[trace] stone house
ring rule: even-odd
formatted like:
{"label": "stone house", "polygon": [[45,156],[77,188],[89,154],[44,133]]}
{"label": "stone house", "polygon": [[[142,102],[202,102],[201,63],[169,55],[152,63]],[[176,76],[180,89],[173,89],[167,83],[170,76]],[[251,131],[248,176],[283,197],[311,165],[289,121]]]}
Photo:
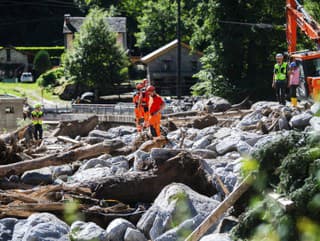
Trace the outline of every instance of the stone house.
{"label": "stone house", "polygon": [[[64,23],[63,27],[64,41],[65,48],[68,49],[72,48],[73,38],[74,40],[74,34],[79,31],[82,24],[85,18],[86,17],[73,17],[72,18],[70,14],[65,14],[64,17]],[[125,49],[127,49],[127,41],[126,22],[126,18],[124,17],[111,17],[107,18],[108,23],[112,31],[116,32],[117,43]]]}
{"label": "stone house", "polygon": [[29,63],[28,65],[29,59],[28,55],[27,55],[19,51],[12,47],[5,47],[1,49],[0,50],[0,81],[6,79],[12,79],[19,78],[22,72],[26,72],[29,68]]}
{"label": "stone house", "polygon": [[[162,95],[176,95],[177,81],[177,51],[178,41],[174,40],[166,45],[141,58],[141,62],[147,65],[147,78],[150,80],[151,84],[155,86],[158,93]],[[199,60],[204,55],[198,51],[192,51],[191,47],[185,43],[181,43],[181,77],[180,90],[182,95],[190,95],[190,87],[195,84],[197,80],[192,76],[200,70],[201,64]]]}
{"label": "stone house", "polygon": [[6,130],[12,130],[17,128],[17,118],[22,118],[23,116],[23,104],[25,100],[22,98],[17,98],[12,96],[4,95],[0,95],[0,132],[5,129]]}

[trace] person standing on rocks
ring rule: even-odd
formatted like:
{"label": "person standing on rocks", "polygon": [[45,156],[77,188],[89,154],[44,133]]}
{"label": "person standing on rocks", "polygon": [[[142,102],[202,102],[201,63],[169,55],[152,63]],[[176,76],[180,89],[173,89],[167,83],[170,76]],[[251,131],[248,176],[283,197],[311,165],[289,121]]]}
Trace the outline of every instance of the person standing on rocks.
{"label": "person standing on rocks", "polygon": [[161,126],[161,112],[164,108],[165,107],[165,103],[161,96],[156,93],[155,91],[155,87],[151,85],[147,87],[146,91],[149,96],[148,107],[149,105],[149,120],[150,130],[153,137],[156,137],[161,135],[160,124]]}
{"label": "person standing on rocks", "polygon": [[283,61],[284,56],[280,53],[279,52],[276,56],[276,62],[277,62],[274,66],[274,70],[272,87],[275,88],[276,92],[276,96],[279,103],[285,105],[285,99],[287,84],[287,76],[288,70],[287,72],[288,66],[288,64],[287,63]]}
{"label": "person standing on rocks", "polygon": [[297,98],[296,91],[300,81],[300,72],[299,68],[296,63],[297,62],[291,62],[290,65],[289,75],[289,79],[288,86],[290,90],[291,104],[294,107],[298,106],[297,105]]}
{"label": "person standing on rocks", "polygon": [[43,112],[41,110],[41,104],[37,104],[34,106],[34,110],[31,112],[32,122],[32,123],[34,127],[34,136],[35,140],[42,140],[43,130],[42,125],[43,119]]}
{"label": "person standing on rocks", "polygon": [[135,117],[136,127],[138,132],[140,132],[142,131],[142,127],[141,123],[143,118],[143,111],[142,107],[140,103],[142,90],[144,86],[144,85],[140,83],[136,85],[136,92],[133,97],[133,102],[135,107],[134,109]]}

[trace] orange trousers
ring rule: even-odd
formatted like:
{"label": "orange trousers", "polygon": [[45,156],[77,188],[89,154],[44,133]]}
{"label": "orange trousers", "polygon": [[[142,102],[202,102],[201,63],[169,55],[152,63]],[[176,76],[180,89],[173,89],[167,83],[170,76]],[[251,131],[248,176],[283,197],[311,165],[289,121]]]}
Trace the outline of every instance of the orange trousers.
{"label": "orange trousers", "polygon": [[141,113],[141,108],[136,108],[134,109],[135,117],[136,127],[138,132],[140,132],[142,130],[141,123],[141,119],[144,118],[142,111]]}
{"label": "orange trousers", "polygon": [[150,129],[152,136],[156,137],[161,135],[160,124],[161,126],[161,113],[157,113],[153,115],[150,115],[149,120]]}

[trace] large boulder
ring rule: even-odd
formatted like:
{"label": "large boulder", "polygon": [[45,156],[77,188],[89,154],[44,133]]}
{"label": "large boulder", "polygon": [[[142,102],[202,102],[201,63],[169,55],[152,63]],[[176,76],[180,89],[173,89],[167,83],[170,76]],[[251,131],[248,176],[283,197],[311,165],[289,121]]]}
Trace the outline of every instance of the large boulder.
{"label": "large boulder", "polygon": [[31,215],[30,215],[28,219],[24,220],[18,221],[14,228],[13,237],[12,235],[12,240],[17,241],[59,241],[70,241],[68,236],[69,232],[69,226],[65,223],[56,217],[52,214],[48,213],[36,213]]}
{"label": "large boulder", "polygon": [[320,131],[320,117],[316,116],[314,118],[313,116],[310,120],[310,124],[313,129],[314,130],[316,131]]}
{"label": "large boulder", "polygon": [[301,129],[303,129],[310,124],[310,121],[313,116],[311,113],[307,113],[303,113],[302,114],[296,115],[292,117],[289,123],[291,127]]}
{"label": "large boulder", "polygon": [[136,229],[135,228],[135,226],[127,220],[120,218],[117,219],[113,220],[108,226],[106,230],[106,236],[108,241],[124,241],[124,237],[128,228]]}
{"label": "large boulder", "polygon": [[192,149],[204,149],[211,144],[212,140],[213,140],[213,136],[212,135],[209,135],[205,136],[195,142],[194,143],[192,147]]}
{"label": "large boulder", "polygon": [[209,113],[214,112],[220,112],[225,111],[231,108],[231,105],[229,101],[223,98],[214,96],[209,99],[205,100],[200,100],[193,105],[192,110],[199,111],[205,111]]}
{"label": "large boulder", "polygon": [[95,138],[99,138],[98,140],[108,139],[112,139],[114,137],[111,134],[106,131],[103,131],[101,130],[96,129],[91,131],[90,132],[88,136],[88,137]]}
{"label": "large boulder", "polygon": [[128,227],[125,233],[124,237],[124,241],[147,241],[147,240],[143,233],[137,229],[135,229]]}
{"label": "large boulder", "polygon": [[213,234],[207,235],[201,238],[200,241],[232,241],[232,240],[229,236],[228,234],[222,234],[216,233],[218,234]]}
{"label": "large boulder", "polygon": [[257,110],[252,113],[247,115],[237,124],[237,128],[242,129],[244,129],[249,126],[257,125],[258,122],[262,121],[267,117],[264,117],[264,116],[260,110]]}
{"label": "large boulder", "polygon": [[77,171],[75,174],[68,179],[68,183],[71,184],[76,184],[80,185],[89,186],[92,184],[94,185],[98,183],[100,183],[100,181],[105,179],[107,177],[112,175],[112,171],[111,168],[107,167],[97,167],[95,168],[91,168]]}
{"label": "large boulder", "polygon": [[105,230],[100,227],[96,224],[92,222],[87,223],[80,221],[76,221],[71,225],[70,230],[70,236],[71,240],[78,241],[105,241],[106,237]]}
{"label": "large boulder", "polygon": [[44,167],[44,168],[27,171],[22,175],[21,180],[23,183],[33,185],[48,184],[52,184],[53,182],[53,173],[51,168],[49,167]]}
{"label": "large boulder", "polygon": [[[208,210],[213,210],[220,203],[210,198],[197,193],[184,184],[174,183],[165,187],[158,196],[150,209],[142,216],[137,225],[137,226],[146,236],[152,240],[155,240],[163,235],[169,237],[164,234],[167,232],[173,232],[172,236],[176,235],[185,238],[208,214]],[[187,226],[189,227],[187,232],[177,232],[177,230],[173,231],[171,229],[185,230]],[[177,239],[171,239],[172,241]]]}
{"label": "large boulder", "polygon": [[18,219],[12,218],[5,218],[0,220],[0,240],[7,241],[12,240],[12,238],[14,227],[18,221]]}

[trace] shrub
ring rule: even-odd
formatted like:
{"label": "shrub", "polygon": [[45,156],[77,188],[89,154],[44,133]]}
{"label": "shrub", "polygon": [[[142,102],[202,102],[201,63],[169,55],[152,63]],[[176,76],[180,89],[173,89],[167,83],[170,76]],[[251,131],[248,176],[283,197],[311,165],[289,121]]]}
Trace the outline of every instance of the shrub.
{"label": "shrub", "polygon": [[50,70],[40,75],[38,79],[37,80],[38,85],[43,87],[54,86],[58,85],[58,80],[62,77],[64,76],[64,70],[62,67],[58,67]]}

